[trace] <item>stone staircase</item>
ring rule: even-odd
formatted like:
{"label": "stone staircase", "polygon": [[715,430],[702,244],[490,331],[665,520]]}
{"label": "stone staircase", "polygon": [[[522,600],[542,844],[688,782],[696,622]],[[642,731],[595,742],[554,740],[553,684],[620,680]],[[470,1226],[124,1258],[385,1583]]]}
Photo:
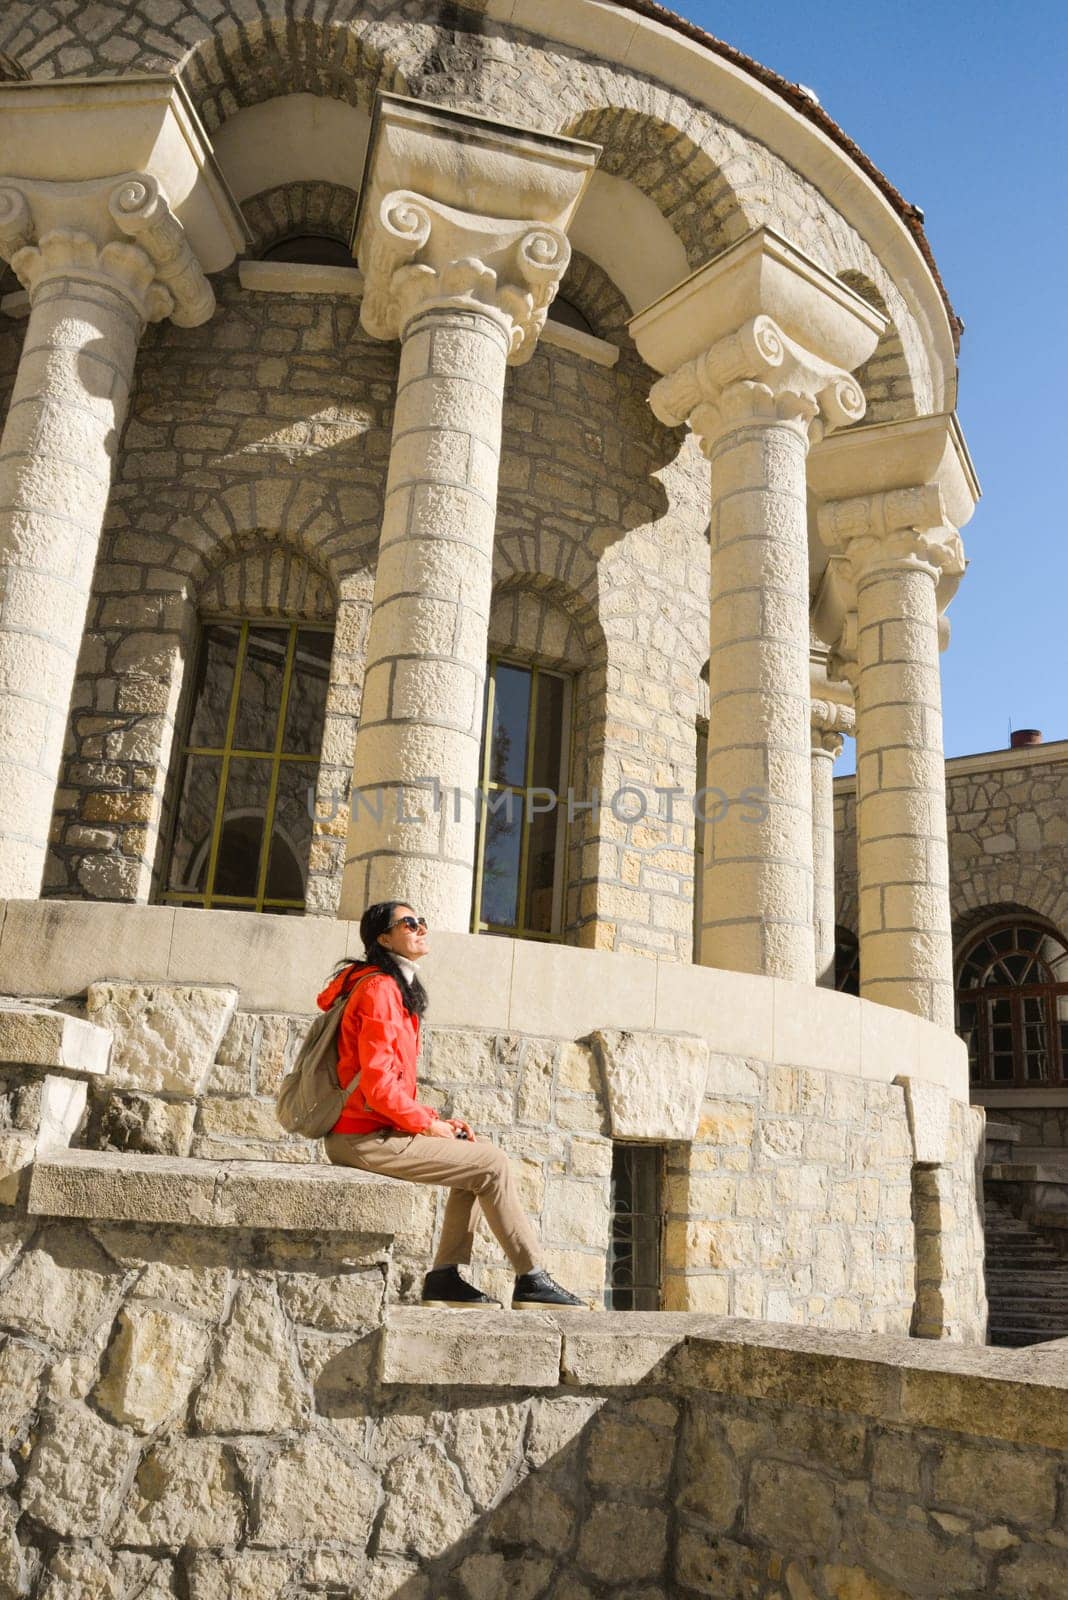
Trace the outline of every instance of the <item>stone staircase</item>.
{"label": "stone staircase", "polygon": [[1022,1200],[1025,1192],[1018,1181],[1008,1181],[1004,1174],[1022,1174],[1025,1169],[1019,1160],[1021,1130],[1016,1125],[987,1122],[986,1200],[985,1205],[986,1277],[989,1310],[989,1343],[996,1346],[1020,1347],[1037,1345],[1068,1337],[1068,1255],[1062,1252],[1063,1227],[1043,1227]]}

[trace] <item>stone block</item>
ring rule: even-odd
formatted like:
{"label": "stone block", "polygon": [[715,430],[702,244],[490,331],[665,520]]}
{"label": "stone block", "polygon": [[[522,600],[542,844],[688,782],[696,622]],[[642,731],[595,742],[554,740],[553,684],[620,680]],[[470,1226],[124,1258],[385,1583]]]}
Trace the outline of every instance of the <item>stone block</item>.
{"label": "stone block", "polygon": [[297,1565],[293,1557],[276,1551],[244,1550],[235,1555],[221,1555],[215,1551],[195,1554],[188,1569],[188,1589],[190,1600],[272,1600],[283,1592]]}
{"label": "stone block", "polygon": [[674,1436],[672,1432],[646,1426],[631,1414],[617,1415],[603,1411],[592,1424],[587,1445],[587,1480],[594,1490],[636,1491],[646,1495],[664,1491],[671,1470],[674,1451]]}
{"label": "stone block", "polygon": [[515,941],[508,1029],[543,1037],[584,1038],[597,1028],[610,1027],[637,1030],[653,1028],[657,971],[656,963],[616,952],[585,950],[532,941]]}
{"label": "stone block", "polygon": [[226,1098],[213,1096],[204,1100],[199,1114],[199,1131],[205,1135],[255,1139],[269,1142],[289,1138],[278,1121],[273,1100],[248,1097]]}
{"label": "stone block", "polygon": [[415,1187],[351,1169],[315,1164],[196,1160],[73,1150],[48,1155],[35,1162],[28,1201],[31,1213],[136,1222],[199,1223],[220,1226],[391,1237],[411,1229],[421,1197]]}
{"label": "stone block", "polygon": [[50,1074],[44,1079],[41,1089],[36,1147],[37,1152],[68,1147],[81,1122],[86,1106],[88,1085],[86,1081],[60,1077]]}
{"label": "stone block", "polygon": [[238,990],[228,986],[177,984],[139,984],[121,981],[93,982],[88,987],[89,1019],[111,1030],[114,1042],[110,1075],[117,1084],[136,1089],[163,1090],[194,1095],[202,1090],[237,1006]]}
{"label": "stone block", "polygon": [[697,1513],[713,1532],[727,1532],[732,1528],[741,1503],[741,1475],[734,1454],[713,1417],[706,1410],[692,1407],[687,1414],[683,1432],[679,1504],[682,1509]]}
{"label": "stone block", "polygon": [[775,1461],[760,1461],[753,1466],[750,1477],[747,1511],[747,1526],[752,1534],[773,1548],[797,1550],[820,1555],[833,1549],[838,1534],[838,1517],[835,1508],[834,1486],[828,1479],[806,1467]]}
{"label": "stone block", "polygon": [[546,1126],[551,1119],[552,1087],[556,1050],[551,1041],[531,1041],[523,1054],[516,1105],[518,1122]]}
{"label": "stone block", "polygon": [[177,1438],[152,1445],[140,1463],[115,1526],[116,1542],[129,1545],[204,1548],[235,1544],[244,1527],[244,1508],[232,1453],[216,1440]]}
{"label": "stone block", "polygon": [[570,1092],[585,1094],[600,1094],[601,1080],[595,1054],[588,1046],[574,1042],[567,1042],[560,1047],[558,1071],[558,1083],[560,1088]]}
{"label": "stone block", "polygon": [[904,1090],[909,1130],[911,1136],[913,1162],[920,1165],[940,1165],[946,1162],[952,1101],[948,1090],[940,1085],[910,1076],[898,1076],[893,1081]]}
{"label": "stone block", "polygon": [[33,1163],[36,1146],[35,1135],[27,1132],[0,1132],[0,1205],[11,1206],[17,1203],[22,1183],[23,1171]]}
{"label": "stone block", "polygon": [[629,1504],[595,1503],[584,1521],[579,1538],[578,1559],[579,1566],[600,1581],[620,1582],[652,1579],[660,1576],[667,1549],[667,1516],[663,1510]]}
{"label": "stone block", "polygon": [[427,1444],[397,1458],[389,1466],[383,1480],[385,1507],[379,1524],[378,1543],[382,1551],[398,1554],[412,1553],[425,1559],[437,1558],[460,1541],[474,1521],[473,1507],[464,1490],[458,1468],[436,1446]]}
{"label": "stone block", "polygon": [[183,1157],[190,1152],[196,1111],[195,1101],[167,1100],[155,1095],[116,1092],[109,1096],[100,1117],[98,1141],[102,1149],[129,1151],[140,1154]]}
{"label": "stone block", "polygon": [[0,964],[4,972],[4,986],[13,993],[75,994],[100,977],[100,951],[107,951],[110,970],[123,972],[128,978],[149,981],[166,971],[176,912],[172,906],[49,900],[9,901],[0,937]]}
{"label": "stone block", "polygon": [[1018,1452],[997,1448],[986,1442],[965,1443],[947,1440],[934,1466],[933,1493],[935,1503],[946,1508],[959,1509],[969,1516],[994,1520],[1007,1517],[1012,1523],[1039,1529],[1049,1529],[1055,1514],[1057,1493],[1056,1474],[1051,1463],[1044,1459],[1021,1457]]}
{"label": "stone block", "polygon": [[80,1350],[99,1327],[109,1322],[119,1295],[119,1277],[114,1267],[94,1245],[71,1232],[50,1229],[23,1253],[0,1283],[0,1323],[24,1331],[52,1347],[73,1352]]}
{"label": "stone block", "polygon": [[562,1322],[561,1378],[567,1385],[612,1388],[632,1386],[646,1381],[653,1372],[663,1376],[663,1364],[672,1356],[693,1326],[689,1318],[661,1313],[617,1312],[610,1315],[593,1315]]}
{"label": "stone block", "polygon": [[36,1409],[39,1381],[47,1363],[45,1355],[39,1350],[8,1336],[0,1346],[0,1392],[3,1396],[3,1408],[0,1412],[0,1450],[7,1451],[21,1432],[23,1424],[29,1413]]}
{"label": "stone block", "polygon": [[287,1274],[279,1277],[278,1284],[281,1305],[287,1316],[296,1324],[326,1330],[350,1330],[375,1326],[380,1322],[386,1283],[381,1269],[373,1268],[337,1273],[327,1271]]}
{"label": "stone block", "polygon": [[53,1009],[4,1001],[0,1006],[0,1064],[60,1068],[93,1076],[106,1073],[112,1042],[111,1034],[107,1027]]}
{"label": "stone block", "polygon": [[483,1084],[491,1082],[497,1075],[492,1048],[492,1040],[483,1035],[459,1030],[435,1030],[431,1036],[428,1075],[435,1083],[460,1083]]}
{"label": "stone block", "polygon": [[601,1030],[591,1036],[601,1069],[613,1137],[665,1141],[692,1141],[696,1135],[708,1071],[708,1042],[693,1035]]}
{"label": "stone block", "polygon": [[143,1433],[151,1432],[184,1409],[204,1364],[211,1335],[208,1328],[167,1308],[132,1301],[120,1313],[117,1332],[108,1350],[101,1379],[92,1395],[96,1406],[117,1423],[126,1424]]}
{"label": "stone block", "polygon": [[258,1500],[258,1515],[252,1534],[257,1544],[280,1547],[318,1545],[325,1541],[341,1541],[362,1548],[369,1536],[378,1501],[378,1482],[369,1468],[320,1438],[290,1443],[271,1459],[263,1475]]}
{"label": "stone block", "polygon": [[307,1397],[297,1375],[289,1331],[276,1300],[268,1293],[247,1285],[239,1289],[226,1324],[215,1342],[207,1375],[198,1389],[195,1406],[196,1425],[207,1434],[255,1434],[278,1433],[301,1426],[307,1411]]}
{"label": "stone block", "polygon": [[113,1427],[83,1405],[54,1405],[45,1412],[23,1486],[21,1509],[53,1533],[66,1538],[85,1538],[107,1533],[124,1490],[127,1474],[137,1454],[140,1443],[128,1433]]}
{"label": "stone block", "polygon": [[469,1493],[479,1508],[483,1509],[495,1501],[521,1460],[527,1413],[525,1402],[502,1405],[464,1406],[455,1412],[456,1458],[461,1465],[463,1477]]}
{"label": "stone block", "polygon": [[401,1308],[390,1312],[381,1337],[379,1375],[381,1382],[425,1386],[461,1382],[468,1387],[519,1388],[555,1388],[560,1382],[561,1334],[551,1317],[540,1313],[476,1312]]}
{"label": "stone block", "polygon": [[546,1242],[566,1246],[592,1247],[603,1251],[607,1248],[610,1220],[607,1185],[602,1181],[550,1176],[542,1222],[542,1232]]}

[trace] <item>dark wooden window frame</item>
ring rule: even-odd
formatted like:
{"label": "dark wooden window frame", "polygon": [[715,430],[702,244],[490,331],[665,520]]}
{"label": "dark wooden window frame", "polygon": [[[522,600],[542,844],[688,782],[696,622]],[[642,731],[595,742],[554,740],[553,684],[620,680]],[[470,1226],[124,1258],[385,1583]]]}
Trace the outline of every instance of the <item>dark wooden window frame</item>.
{"label": "dark wooden window frame", "polygon": [[[979,1089],[1029,1089],[1065,1086],[1068,1054],[1061,1041],[1062,1020],[1057,1013],[1057,1000],[1068,996],[1068,982],[1058,983],[1050,976],[1040,983],[1002,984],[975,983],[965,986],[960,980],[966,968],[975,960],[978,952],[995,937],[1009,931],[1034,937],[1036,944],[1043,939],[1054,939],[1067,954],[1068,946],[1055,930],[1027,919],[1015,918],[989,925],[973,933],[958,962],[958,982],[956,991],[958,1032],[968,1040],[972,1086]],[[1024,1001],[1039,1000],[1046,1032],[1048,1065],[1045,1077],[1027,1076],[1027,1056],[1024,1033]],[[996,1002],[1007,1002],[1012,1033],[1013,1077],[994,1077],[991,1056],[991,1031],[994,1026],[993,1008]],[[1009,950],[999,951],[990,945],[990,957],[984,972],[1008,955],[1026,953],[1017,943]],[[977,1012],[973,1035],[970,1039],[962,1023],[961,1006],[974,1006]],[[1038,954],[1037,949],[1028,952],[1049,974],[1049,966]]]}

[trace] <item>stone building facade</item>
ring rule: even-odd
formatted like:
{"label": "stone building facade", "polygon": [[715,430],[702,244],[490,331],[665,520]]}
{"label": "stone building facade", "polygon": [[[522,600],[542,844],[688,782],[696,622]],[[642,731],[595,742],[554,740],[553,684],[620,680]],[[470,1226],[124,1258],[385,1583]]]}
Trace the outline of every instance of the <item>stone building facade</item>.
{"label": "stone building facade", "polygon": [[[964,1448],[954,1476],[941,1432],[974,1429],[963,1365],[921,1418],[912,1339],[983,1343],[982,1110],[970,1105],[966,1046],[954,1035],[953,937],[938,655],[978,486],[955,417],[957,324],[913,209],[806,94],[643,0],[207,4],[174,0],[81,10],[15,0],[0,23],[0,375],[6,419],[0,454],[0,1197],[0,1352],[22,1397],[0,1512],[15,1535],[1,1580],[16,1595],[406,1594],[717,1594],[845,1600],[945,1593],[935,1557],[947,1550],[958,1591],[1044,1595],[1055,1543],[1050,1430],[1029,1438],[1020,1506]],[[332,964],[359,954],[359,911],[389,894],[431,919],[425,1092],[510,1150],[552,1269],[612,1313],[590,1324],[590,1363],[548,1320],[511,1332],[491,1319],[472,1342],[413,1308],[438,1198],[325,1166],[313,1145],[279,1136],[272,1098]],[[845,733],[858,741],[855,907],[861,994],[835,992],[832,753]],[[764,1383],[746,1350],[798,1339],[797,1371],[822,1359],[821,1333],[873,1339],[859,1365],[908,1368],[900,1393],[858,1378],[847,1344],[833,1344],[819,1396]],[[291,1504],[312,1463],[357,1517],[294,1524]],[[900,1519],[925,1530],[906,1567],[873,1552]],[[796,1400],[804,1415],[784,1454],[763,1423]],[[784,1535],[774,1505],[797,1491],[809,1530]],[[485,1246],[480,1280],[507,1293],[505,1265]],[[735,1354],[703,1361],[713,1316]],[[920,1426],[922,1483],[898,1448]],[[90,1496],[71,1482],[67,1461],[92,1462]],[[616,1481],[612,1440],[638,1468]],[[634,1388],[618,1416],[602,1388]],[[979,1473],[981,1512],[959,1514]],[[1021,1444],[1004,1415],[989,1438]]]}
{"label": "stone building facade", "polygon": [[[945,763],[955,972],[958,996],[958,1024],[965,1035],[982,1031],[983,1019],[970,1017],[968,964],[977,949],[1016,930],[1016,941],[1005,949],[1039,948],[1045,939],[1049,972],[1002,973],[999,996],[1014,978],[1021,990],[1017,1010],[1029,999],[1035,1007],[1032,1040],[1021,1040],[1019,1022],[1011,1051],[1007,1040],[995,1067],[989,1047],[979,1053],[977,1037],[973,1042],[972,1098],[999,1121],[1019,1124],[1024,1147],[1043,1147],[1049,1152],[1068,1147],[1067,992],[1068,971],[1063,954],[1068,936],[1068,819],[1068,745],[1060,741],[1021,744],[1004,750],[954,758]],[[835,781],[838,917],[840,934],[856,935],[857,893],[854,782],[849,778]],[[1012,1025],[991,1015],[986,1025]]]}

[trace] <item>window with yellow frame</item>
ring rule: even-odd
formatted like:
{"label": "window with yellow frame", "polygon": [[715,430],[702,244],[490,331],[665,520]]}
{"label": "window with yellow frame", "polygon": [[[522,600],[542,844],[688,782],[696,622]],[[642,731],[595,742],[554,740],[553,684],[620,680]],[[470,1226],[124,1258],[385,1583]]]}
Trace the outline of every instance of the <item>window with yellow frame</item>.
{"label": "window with yellow frame", "polygon": [[570,749],[571,679],[553,671],[490,657],[487,676],[473,925],[474,931],[545,940],[559,938],[562,932]]}
{"label": "window with yellow frame", "polygon": [[304,911],[307,868],[329,675],[333,630],[310,624],[219,617],[203,624],[187,735],[181,750],[177,803],[161,900],[187,906],[298,914]]}

